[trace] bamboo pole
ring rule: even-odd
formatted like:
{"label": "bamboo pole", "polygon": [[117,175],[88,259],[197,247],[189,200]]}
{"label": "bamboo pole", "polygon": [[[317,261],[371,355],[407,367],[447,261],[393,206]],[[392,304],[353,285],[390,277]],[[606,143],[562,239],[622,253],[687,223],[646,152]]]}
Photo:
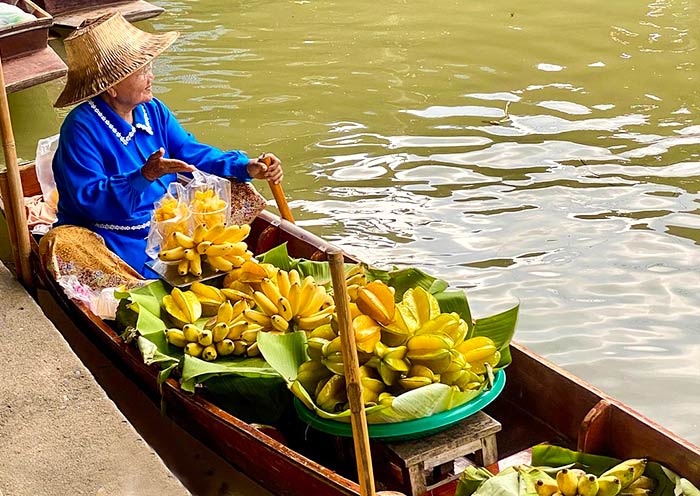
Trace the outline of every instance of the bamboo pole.
{"label": "bamboo pole", "polygon": [[351,324],[349,303],[345,275],[343,253],[338,249],[334,249],[327,252],[330,266],[335,304],[338,318],[339,330],[346,382],[346,387],[351,413],[351,422],[360,489],[360,495],[365,496],[375,495],[375,488],[369,440],[369,435],[362,394],[362,389],[354,331]]}
{"label": "bamboo pole", "polygon": [[13,229],[17,236],[11,237],[15,242],[12,247],[15,261],[15,268],[17,279],[21,281],[27,289],[32,287],[32,276],[30,264],[30,241],[23,193],[17,161],[16,150],[7,95],[5,88],[5,79],[0,59],[0,85],[2,89],[0,93],[0,127],[9,188],[9,198],[3,198],[8,218],[8,229]]}
{"label": "bamboo pole", "polygon": [[[295,222],[293,216],[289,207],[283,190],[281,184],[268,181],[268,183],[276,203],[280,212],[280,215],[283,219],[293,223]],[[267,165],[271,165],[271,158],[266,154],[262,154],[259,159]]]}

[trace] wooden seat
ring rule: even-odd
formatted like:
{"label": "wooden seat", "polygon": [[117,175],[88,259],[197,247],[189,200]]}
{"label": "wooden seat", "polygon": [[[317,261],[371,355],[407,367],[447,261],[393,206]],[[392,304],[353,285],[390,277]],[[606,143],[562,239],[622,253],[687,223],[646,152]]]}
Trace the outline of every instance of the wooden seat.
{"label": "wooden seat", "polygon": [[[386,454],[390,460],[400,471],[401,481],[397,481],[405,493],[411,496],[418,496],[455,480],[460,474],[454,474],[454,460],[473,454],[477,464],[486,467],[497,464],[498,460],[497,452],[496,435],[501,429],[501,424],[481,411],[470,416],[446,430],[427,437],[400,442],[375,442],[376,454],[380,456]],[[427,475],[430,471],[442,480],[429,484]]]}

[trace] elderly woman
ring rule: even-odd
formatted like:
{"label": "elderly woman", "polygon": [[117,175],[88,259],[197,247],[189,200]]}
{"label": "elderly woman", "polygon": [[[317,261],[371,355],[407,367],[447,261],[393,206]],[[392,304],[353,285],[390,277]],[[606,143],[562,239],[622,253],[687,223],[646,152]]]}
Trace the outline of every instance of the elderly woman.
{"label": "elderly woman", "polygon": [[223,151],[200,142],[183,129],[166,105],[154,97],[152,91],[153,80],[152,61],[175,41],[179,33],[150,34],[133,26],[118,13],[108,14],[81,28],[65,40],[69,70],[66,85],[55,104],[58,108],[78,104],[67,116],[61,128],[58,148],[53,160],[53,170],[59,195],[58,223],[85,227],[101,235],[110,249],[141,274],[152,275],[146,266],[146,239],[154,203],[166,193],[169,184],[175,181],[177,173],[189,173],[196,169],[241,182],[257,178],[280,183],[283,173],[279,159],[270,153],[271,165],[249,157],[243,151]]}

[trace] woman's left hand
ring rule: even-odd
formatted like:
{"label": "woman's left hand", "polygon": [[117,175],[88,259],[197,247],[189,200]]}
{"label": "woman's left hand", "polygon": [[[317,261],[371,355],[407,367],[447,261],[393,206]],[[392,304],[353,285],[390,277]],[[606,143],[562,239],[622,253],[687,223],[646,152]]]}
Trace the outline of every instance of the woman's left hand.
{"label": "woman's left hand", "polygon": [[283,173],[281,162],[274,154],[266,153],[255,159],[251,159],[247,166],[247,170],[250,177],[257,179],[263,179],[278,184],[282,181]]}

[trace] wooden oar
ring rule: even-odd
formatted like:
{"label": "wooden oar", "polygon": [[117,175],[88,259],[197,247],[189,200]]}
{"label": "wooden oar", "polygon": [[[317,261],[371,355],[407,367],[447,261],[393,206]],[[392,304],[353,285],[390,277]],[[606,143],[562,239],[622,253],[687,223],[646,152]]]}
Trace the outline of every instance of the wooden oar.
{"label": "wooden oar", "polygon": [[14,255],[17,278],[28,288],[32,287],[32,276],[30,264],[30,241],[22,186],[17,161],[16,149],[12,127],[8,101],[5,89],[5,81],[1,60],[0,63],[0,85],[2,89],[0,93],[0,127],[9,188],[9,198],[3,198],[7,215],[8,229],[13,229],[17,236],[9,236],[15,242],[12,247]]}
{"label": "wooden oar", "polygon": [[[280,216],[287,221],[294,223],[294,219],[288,204],[283,190],[281,184],[268,181],[268,183],[276,203],[280,212]],[[270,166],[272,162],[271,156],[263,154],[258,158],[267,165]]]}
{"label": "wooden oar", "polygon": [[346,387],[351,413],[351,421],[360,489],[361,496],[375,495],[375,488],[369,440],[369,435],[362,394],[362,390],[355,336],[351,323],[349,303],[345,275],[343,253],[339,248],[327,251],[331,272],[334,298],[336,307],[346,383]]}

